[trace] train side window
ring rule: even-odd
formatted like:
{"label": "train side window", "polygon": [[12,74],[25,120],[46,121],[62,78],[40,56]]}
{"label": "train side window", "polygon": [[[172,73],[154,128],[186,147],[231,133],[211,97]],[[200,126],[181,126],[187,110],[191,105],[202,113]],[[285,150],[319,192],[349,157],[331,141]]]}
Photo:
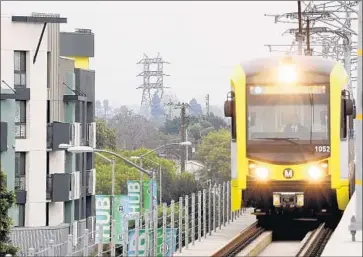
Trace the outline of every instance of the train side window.
{"label": "train side window", "polygon": [[346,140],[347,138],[347,118],[345,110],[345,102],[343,98],[341,100],[341,119],[340,132],[340,136],[341,140]]}
{"label": "train side window", "polygon": [[231,134],[232,140],[234,140],[235,141],[237,137],[236,128],[236,120],[235,103],[235,99],[234,92],[232,91],[228,94],[227,99],[224,104],[224,111],[225,117],[231,117]]}
{"label": "train side window", "polygon": [[232,132],[231,137],[233,141],[234,139],[234,142],[237,138],[236,125],[236,118],[234,113],[231,120],[231,128]]}
{"label": "train side window", "polygon": [[348,130],[350,134],[352,132],[353,124],[353,119],[355,119],[356,113],[355,101],[352,99],[352,95],[349,91],[344,89],[341,93],[341,138],[342,140],[346,140],[348,136]]}

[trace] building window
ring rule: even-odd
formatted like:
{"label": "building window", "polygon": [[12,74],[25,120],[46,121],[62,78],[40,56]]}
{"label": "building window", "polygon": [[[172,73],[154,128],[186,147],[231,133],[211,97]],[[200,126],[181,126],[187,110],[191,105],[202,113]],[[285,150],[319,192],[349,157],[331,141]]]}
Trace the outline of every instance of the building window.
{"label": "building window", "polygon": [[16,152],[15,155],[15,188],[16,192],[18,189],[19,191],[26,190],[26,174],[25,170],[26,164],[26,153],[24,152]]}
{"label": "building window", "polygon": [[14,87],[26,87],[26,51],[14,51]]}
{"label": "building window", "polygon": [[26,101],[16,101],[16,105],[15,122],[15,134],[16,138],[25,138],[26,136]]}
{"label": "building window", "polygon": [[24,227],[25,225],[25,204],[16,204],[15,206],[17,214],[17,218],[14,223],[14,226],[17,227]]}

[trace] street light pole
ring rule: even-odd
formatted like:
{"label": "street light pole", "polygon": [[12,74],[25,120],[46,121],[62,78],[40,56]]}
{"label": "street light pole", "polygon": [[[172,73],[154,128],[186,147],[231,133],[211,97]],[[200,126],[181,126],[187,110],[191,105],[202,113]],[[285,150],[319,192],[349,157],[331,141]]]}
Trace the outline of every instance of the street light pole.
{"label": "street light pole", "polygon": [[[115,162],[113,158],[112,160],[97,152],[94,153],[98,155],[106,161],[112,164],[112,171],[111,194],[111,208],[110,213],[111,219],[111,235],[115,235],[114,234],[115,229],[113,225],[114,215],[114,207],[115,183]],[[112,236],[111,240],[112,246],[114,249],[114,238]]]}
{"label": "street light pole", "polygon": [[162,172],[161,165],[159,162],[159,182],[160,186],[159,184],[160,188],[160,204],[162,204]]}
{"label": "street light pole", "polygon": [[112,158],[112,190],[111,188],[112,192],[111,191],[112,195],[112,215],[111,215],[113,218],[114,214],[113,216],[114,212],[113,214],[114,203],[115,187],[115,162]]}
{"label": "street light pole", "polygon": [[[139,171],[140,179],[140,213],[142,213],[143,201],[143,175],[141,171]],[[139,158],[139,163],[140,167],[144,167],[143,166],[142,158]],[[142,216],[143,215],[140,215],[140,219]]]}

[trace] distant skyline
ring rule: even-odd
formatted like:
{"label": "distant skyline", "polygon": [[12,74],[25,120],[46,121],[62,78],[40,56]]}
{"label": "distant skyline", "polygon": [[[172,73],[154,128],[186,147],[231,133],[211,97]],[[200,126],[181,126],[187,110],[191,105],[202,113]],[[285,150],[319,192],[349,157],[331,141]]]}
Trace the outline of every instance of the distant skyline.
{"label": "distant skyline", "polygon": [[211,105],[222,105],[230,88],[229,80],[233,67],[242,61],[272,55],[264,44],[289,44],[293,39],[289,36],[281,36],[286,29],[298,26],[294,24],[275,24],[273,17],[265,17],[264,14],[274,14],[297,11],[296,1],[264,2],[251,1],[229,2],[225,1],[213,2],[135,2],[119,1],[109,2],[45,1],[33,2],[29,1],[21,2],[1,2],[1,14],[28,14],[35,12],[59,13],[63,17],[68,18],[68,24],[61,25],[61,31],[72,31],[76,28],[84,28],[91,29],[95,34],[95,57],[91,62],[91,68],[96,70],[96,100],[108,99],[113,107],[124,105],[140,105],[142,91],[135,88],[142,84],[142,78],[135,76],[142,71],[142,66],[136,64],[143,56],[143,52],[153,58],[159,51],[163,58],[172,64],[165,65],[165,73],[172,75],[164,79],[165,86],[171,87],[164,92],[175,94],[182,101],[190,101],[193,97],[204,106],[205,95],[209,93]]}

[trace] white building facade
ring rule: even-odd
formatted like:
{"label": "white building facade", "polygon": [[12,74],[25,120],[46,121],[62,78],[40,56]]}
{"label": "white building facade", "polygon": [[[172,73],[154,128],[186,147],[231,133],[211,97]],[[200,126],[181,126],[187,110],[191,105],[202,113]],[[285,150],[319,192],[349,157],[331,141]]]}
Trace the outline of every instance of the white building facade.
{"label": "white building facade", "polygon": [[[94,216],[95,173],[92,153],[72,154],[59,147],[60,144],[95,146],[96,133],[94,119],[94,71],[78,67],[76,58],[64,60],[60,57],[61,51],[77,56],[72,50],[80,36],[82,43],[91,46],[87,57],[84,53],[78,54],[83,58],[93,57],[94,46],[93,34],[88,33],[86,43],[84,33],[75,33],[68,37],[61,50],[62,35],[59,24],[67,22],[67,18],[61,18],[57,15],[37,15],[25,16],[1,15],[1,112],[14,114],[1,119],[1,139],[7,139],[7,144],[1,145],[1,159],[2,167],[6,174],[8,188],[16,191],[16,206],[9,212],[14,221],[13,239],[27,237],[22,227],[39,227],[58,226],[68,224],[77,232],[78,223]],[[22,242],[13,242],[22,248],[31,247]],[[66,239],[66,235],[60,235],[58,240]],[[87,93],[81,96],[76,92],[83,91]],[[13,145],[11,139],[12,132],[15,138]],[[84,227],[93,226],[86,221]],[[32,236],[38,237],[35,229]],[[62,74],[69,78],[67,82]],[[15,133],[8,129],[15,128]],[[37,247],[42,247],[41,242]],[[77,91],[78,87],[84,87]]]}

